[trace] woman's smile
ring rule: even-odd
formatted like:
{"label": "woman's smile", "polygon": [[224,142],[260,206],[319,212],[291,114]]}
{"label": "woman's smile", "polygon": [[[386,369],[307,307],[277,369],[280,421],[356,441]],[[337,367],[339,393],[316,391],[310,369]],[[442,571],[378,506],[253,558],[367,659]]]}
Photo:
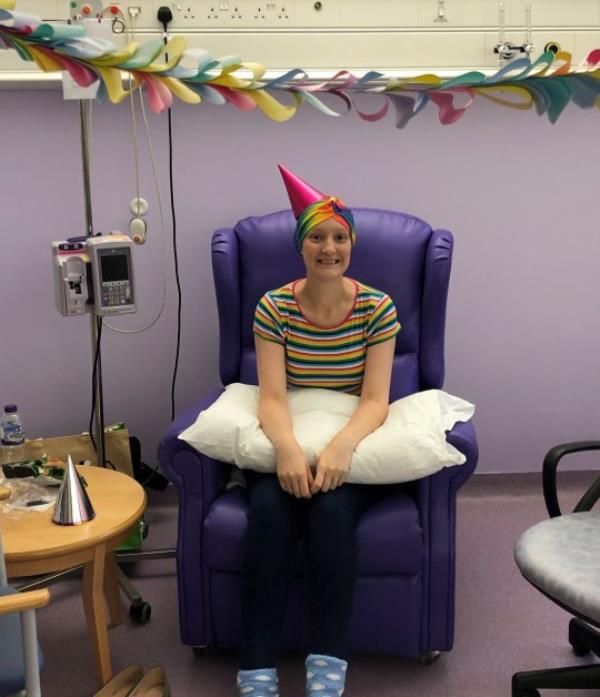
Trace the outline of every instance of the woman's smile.
{"label": "woman's smile", "polygon": [[304,241],[302,248],[302,252],[307,269],[315,271],[317,267],[331,271],[335,271],[337,275],[346,271],[349,264],[352,245],[349,231],[345,226],[333,219],[327,219],[312,229]]}

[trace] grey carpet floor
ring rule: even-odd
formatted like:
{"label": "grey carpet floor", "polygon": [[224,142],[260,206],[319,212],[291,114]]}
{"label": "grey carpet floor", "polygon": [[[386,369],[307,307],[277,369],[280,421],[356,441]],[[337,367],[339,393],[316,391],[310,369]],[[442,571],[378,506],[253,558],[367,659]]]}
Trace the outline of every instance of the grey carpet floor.
{"label": "grey carpet floor", "polygon": [[[455,646],[430,667],[388,656],[358,656],[351,658],[346,693],[350,697],[458,697],[466,694],[487,697],[509,697],[511,676],[515,671],[589,663],[594,658],[578,659],[572,654],[567,639],[568,614],[544,598],[521,577],[513,561],[513,546],[520,532],[546,517],[539,475],[476,475],[460,490],[458,516]],[[127,565],[129,574],[152,607],[152,619],[146,626],[137,626],[130,621],[109,630],[114,672],[137,662],[146,668],[161,664],[167,670],[174,697],[234,697],[235,691],[236,654],[223,652],[198,658],[179,641],[175,560],[161,560]],[[79,590],[81,582],[75,578],[52,585],[50,606],[38,612],[39,637],[46,657],[41,683],[44,697],[92,697],[96,689]],[[144,549],[167,547],[175,544],[177,503],[174,490],[163,494],[152,492],[147,517],[151,530]],[[303,654],[284,653],[279,664],[282,697],[301,697],[304,693]],[[594,473],[569,473],[560,476],[564,511],[575,503]],[[557,697],[568,692],[544,691],[542,697]],[[578,691],[578,697],[590,697],[599,691]]]}

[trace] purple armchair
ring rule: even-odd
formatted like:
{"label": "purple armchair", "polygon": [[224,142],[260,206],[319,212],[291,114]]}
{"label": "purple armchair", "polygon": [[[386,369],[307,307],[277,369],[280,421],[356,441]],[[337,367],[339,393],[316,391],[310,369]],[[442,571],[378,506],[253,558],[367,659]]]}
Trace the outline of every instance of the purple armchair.
{"label": "purple armchair", "polygon": [[[446,437],[468,458],[465,464],[409,484],[389,486],[389,494],[366,511],[358,526],[359,551],[358,574],[349,638],[349,651],[387,653],[427,661],[438,652],[451,650],[454,630],[455,507],[457,491],[476,466],[479,451],[471,422],[457,425]],[[206,396],[171,424],[158,449],[161,469],[177,487],[180,498],[177,555],[181,639],[187,645],[237,648],[240,640],[240,571],[246,528],[247,505],[243,488],[223,489],[228,466],[200,454],[176,437],[223,392],[219,389]],[[358,234],[348,275],[389,293],[395,302],[402,328],[397,338],[391,389],[391,402],[416,391],[442,387],[444,376],[444,337],[446,304],[453,244],[451,232],[433,229],[420,219],[399,212],[353,208]],[[258,384],[251,320],[261,294],[304,274],[304,266],[292,243],[295,222],[289,210],[240,221],[234,228],[215,231],[212,241],[212,259],[220,326],[220,375],[223,386],[235,382]],[[291,588],[282,637],[282,648],[305,649],[308,635],[306,599],[303,586],[303,564],[299,562],[296,578]]]}

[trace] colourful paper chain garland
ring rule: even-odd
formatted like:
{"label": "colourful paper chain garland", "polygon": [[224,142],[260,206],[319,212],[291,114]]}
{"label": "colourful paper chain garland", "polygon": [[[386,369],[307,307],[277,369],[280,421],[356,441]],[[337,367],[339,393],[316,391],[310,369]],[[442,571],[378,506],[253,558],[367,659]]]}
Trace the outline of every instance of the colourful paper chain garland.
{"label": "colourful paper chain garland", "polygon": [[[261,64],[241,62],[237,56],[214,60],[206,51],[186,48],[185,38],[176,36],[166,45],[158,38],[139,43],[133,41],[120,50],[109,40],[87,36],[83,26],[58,23],[44,23],[37,17],[14,11],[15,0],[0,0],[0,48],[14,49],[24,61],[34,61],[43,72],[67,71],[78,85],[86,87],[99,81],[97,100],[119,103],[133,90],[145,86],[151,109],[158,114],[171,106],[174,96],[191,105],[205,101],[218,105],[229,103],[244,111],[259,109],[274,121],[288,121],[305,102],[330,116],[340,116],[354,109],[363,120],[376,123],[385,117],[393,105],[396,113],[395,126],[401,129],[431,101],[438,109],[440,123],[449,125],[458,121],[478,96],[503,106],[524,110],[534,107],[539,116],[545,114],[553,124],[571,101],[582,109],[600,106],[600,49],[593,50],[577,68],[573,68],[571,54],[564,51],[557,53],[545,52],[533,63],[527,58],[514,60],[490,76],[474,70],[448,80],[431,73],[401,80],[372,70],[360,78],[343,69],[323,83],[313,84],[304,70],[294,69],[274,79],[263,79],[266,69]],[[357,107],[353,98],[359,94],[375,95],[383,103],[375,112],[365,112]],[[334,95],[343,103],[342,111],[335,111],[318,98],[318,94]],[[288,92],[294,103],[287,105],[275,98],[272,93]],[[133,87],[123,88],[122,71],[131,74]],[[252,79],[241,78],[239,72],[251,73]]]}

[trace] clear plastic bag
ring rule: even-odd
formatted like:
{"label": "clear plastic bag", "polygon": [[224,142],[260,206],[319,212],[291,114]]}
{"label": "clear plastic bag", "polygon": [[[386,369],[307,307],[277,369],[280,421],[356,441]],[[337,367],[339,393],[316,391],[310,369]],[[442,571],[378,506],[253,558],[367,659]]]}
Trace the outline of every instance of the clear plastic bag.
{"label": "clear plastic bag", "polygon": [[0,485],[9,489],[10,493],[9,498],[1,502],[0,505],[5,513],[12,510],[42,511],[47,509],[54,505],[58,492],[58,487],[41,486],[33,479],[12,479],[14,480],[1,479]]}

